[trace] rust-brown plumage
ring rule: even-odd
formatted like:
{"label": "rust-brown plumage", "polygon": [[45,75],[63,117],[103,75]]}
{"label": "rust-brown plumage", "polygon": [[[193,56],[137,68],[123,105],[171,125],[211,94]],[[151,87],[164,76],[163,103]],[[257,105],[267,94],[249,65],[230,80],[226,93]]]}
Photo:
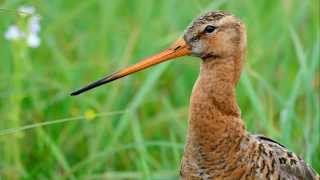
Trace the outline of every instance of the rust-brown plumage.
{"label": "rust-brown plumage", "polygon": [[242,66],[245,58],[246,44],[246,32],[244,24],[237,18],[229,13],[221,12],[209,12],[192,22],[185,33],[183,39],[180,39],[168,49],[131,67],[124,69],[91,84],[71,94],[76,95],[93,88],[170,59],[186,55],[191,55],[199,57],[202,59],[200,74],[195,84],[191,95],[189,113],[190,114],[187,141],[182,161],[180,174],[182,179],[298,179],[319,179],[318,174],[300,158],[280,144],[264,136],[252,135],[246,131],[244,124],[240,116],[240,111],[236,99],[235,89],[241,74]]}

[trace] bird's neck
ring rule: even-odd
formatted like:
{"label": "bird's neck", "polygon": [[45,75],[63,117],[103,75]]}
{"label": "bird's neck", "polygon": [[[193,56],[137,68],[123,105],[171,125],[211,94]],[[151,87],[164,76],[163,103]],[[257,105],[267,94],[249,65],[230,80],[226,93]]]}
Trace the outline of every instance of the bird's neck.
{"label": "bird's neck", "polygon": [[201,65],[200,74],[194,86],[191,97],[189,113],[190,113],[189,122],[189,127],[186,151],[193,156],[198,156],[199,154],[215,154],[213,152],[230,151],[239,144],[242,138],[245,134],[245,128],[240,116],[240,111],[238,107],[236,99],[235,88],[240,76],[241,71],[242,59],[236,58],[226,58],[224,59],[208,59],[203,61]]}

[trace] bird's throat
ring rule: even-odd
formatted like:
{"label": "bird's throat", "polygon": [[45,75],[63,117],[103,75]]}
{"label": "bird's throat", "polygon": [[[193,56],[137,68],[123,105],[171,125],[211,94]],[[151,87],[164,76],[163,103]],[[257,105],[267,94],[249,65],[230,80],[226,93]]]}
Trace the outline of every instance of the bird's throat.
{"label": "bird's throat", "polygon": [[[239,78],[237,77],[239,73],[235,67],[238,59],[223,59],[217,60],[213,59],[203,61],[200,71],[200,74],[194,86],[190,101],[189,118],[189,126],[186,150],[190,159],[195,159],[199,158],[199,154],[212,154],[214,157],[205,157],[208,158],[214,158],[215,152],[223,152],[227,155],[227,151],[232,151],[240,142],[242,137],[245,136],[245,128],[240,117],[240,111],[237,104],[235,90],[236,85]],[[221,156],[216,158],[221,159]]]}

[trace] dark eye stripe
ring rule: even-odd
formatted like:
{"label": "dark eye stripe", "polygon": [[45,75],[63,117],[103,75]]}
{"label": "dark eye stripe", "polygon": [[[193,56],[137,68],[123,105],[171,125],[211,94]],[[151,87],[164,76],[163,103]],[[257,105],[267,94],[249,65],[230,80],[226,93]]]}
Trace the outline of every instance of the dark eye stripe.
{"label": "dark eye stripe", "polygon": [[204,30],[205,33],[211,33],[215,31],[216,29],[216,27],[211,25],[210,25],[206,26],[206,28]]}
{"label": "dark eye stripe", "polygon": [[193,36],[190,40],[191,41],[198,41],[200,37],[200,35],[195,35],[197,36]]}

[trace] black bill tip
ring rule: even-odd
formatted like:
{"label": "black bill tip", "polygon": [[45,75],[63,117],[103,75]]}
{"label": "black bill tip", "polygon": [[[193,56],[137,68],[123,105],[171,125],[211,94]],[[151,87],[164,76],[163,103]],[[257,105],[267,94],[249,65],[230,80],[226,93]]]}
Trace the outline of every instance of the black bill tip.
{"label": "black bill tip", "polygon": [[101,80],[99,80],[84,87],[71,93],[70,95],[73,96],[75,96],[83,93],[89,90],[99,86],[103,84],[104,84],[103,79]]}
{"label": "black bill tip", "polygon": [[72,96],[76,96],[92,89],[100,86],[104,84],[108,83],[117,79],[121,77],[122,76],[118,76],[117,73],[113,73],[115,74],[112,74],[102,79],[96,81],[80,89],[75,91],[70,94]]}

